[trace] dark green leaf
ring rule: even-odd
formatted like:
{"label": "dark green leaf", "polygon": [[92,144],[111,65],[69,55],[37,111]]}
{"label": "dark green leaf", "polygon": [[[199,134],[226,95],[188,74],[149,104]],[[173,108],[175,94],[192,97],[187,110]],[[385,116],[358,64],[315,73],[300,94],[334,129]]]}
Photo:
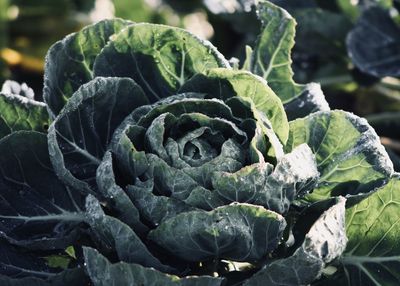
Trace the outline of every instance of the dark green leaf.
{"label": "dark green leaf", "polygon": [[310,84],[304,85],[298,96],[285,104],[284,106],[289,122],[298,118],[302,118],[312,113],[320,111],[326,111],[330,109],[326,102],[325,97],[323,93],[319,84],[315,83],[308,83]]}
{"label": "dark green leaf", "polygon": [[345,232],[345,199],[339,197],[338,203],[324,212],[320,218],[316,221],[307,234],[301,247],[296,250],[293,255],[283,259],[279,259],[267,265],[245,282],[243,286],[262,286],[266,285],[273,286],[291,286],[308,285],[319,277],[325,265],[341,255],[346,246],[347,240]]}
{"label": "dark green leaf", "polygon": [[193,211],[182,213],[161,223],[156,229],[150,232],[149,239],[155,242],[182,259],[189,261],[199,261],[216,258],[224,258],[237,261],[254,261],[259,260],[275,249],[279,243],[284,229],[286,225],[285,219],[278,214],[259,206],[244,204],[232,204],[230,205],[217,208],[209,212],[201,211]]}
{"label": "dark green leaf", "polygon": [[50,267],[47,263],[45,259],[36,254],[26,252],[26,250],[12,246],[0,240],[0,285],[5,286],[48,286],[71,285],[84,285],[89,282],[82,269],[79,268],[63,270],[59,268]]}
{"label": "dark green leaf", "polygon": [[122,262],[112,264],[103,256],[94,249],[86,247],[84,247],[84,252],[86,269],[94,286],[124,285],[137,286],[208,286],[218,286],[222,285],[223,279],[206,276],[198,277],[192,277],[180,278],[176,276],[165,274],[156,270],[144,267],[137,264],[130,264]]}
{"label": "dark green leaf", "polygon": [[120,220],[128,225],[138,233],[142,234],[148,230],[146,226],[144,226],[140,219],[138,210],[124,191],[121,187],[116,184],[116,180],[113,168],[113,160],[111,152],[106,152],[103,158],[102,162],[99,166],[96,173],[96,180],[99,192],[108,202],[108,207],[112,209],[115,213],[113,214]]}
{"label": "dark green leaf", "polygon": [[244,160],[245,156],[245,152],[233,139],[229,139],[223,143],[221,147],[221,152],[215,157],[211,160],[198,167],[192,167],[182,168],[183,172],[187,174],[203,187],[206,188],[211,188],[211,180],[214,172],[222,171],[223,172],[234,172],[240,169],[243,165]]}
{"label": "dark green leaf", "polygon": [[95,177],[96,171],[107,148],[114,131],[128,114],[137,107],[144,105],[148,102],[141,88],[130,79],[126,78],[104,78],[98,77],[81,87],[68,102],[65,107],[50,126],[48,138],[50,158],[57,173],[64,182],[72,187],[87,193],[91,193],[95,187]]}
{"label": "dark green leaf", "polygon": [[88,220],[93,232],[96,241],[100,247],[98,248],[106,250],[111,253],[116,253],[119,260],[130,263],[137,263],[146,267],[152,267],[162,271],[171,271],[171,268],[162,264],[158,259],[153,256],[142,241],[130,227],[117,219],[113,217],[105,215],[99,203],[95,197],[89,195],[86,201],[86,205]]}
{"label": "dark green leaf", "polygon": [[[186,202],[188,205],[209,210],[222,205],[222,201],[201,185],[206,184],[211,185],[211,178],[214,171],[229,171],[239,169],[235,165],[236,160],[229,160],[231,158],[225,154],[198,168],[192,168],[182,169],[174,168],[158,157],[152,154],[147,154],[146,159],[149,165],[144,165],[143,162],[138,162],[132,161],[128,164],[133,165],[133,169],[139,169],[143,168],[143,173],[141,177],[146,179],[151,182],[150,191],[154,192],[158,195],[168,196]],[[136,200],[135,195],[128,193],[132,200]],[[137,152],[133,152],[133,161]],[[140,184],[141,180],[135,180]]]}
{"label": "dark green leaf", "polygon": [[[139,210],[140,208],[140,213],[141,217],[152,224],[152,227],[158,226],[161,222],[165,220],[175,216],[180,213],[190,211],[195,209],[190,206],[190,202],[187,204],[179,200],[172,197],[158,195],[152,194],[153,187],[154,187],[152,183],[150,187],[142,186],[127,186],[127,193]],[[189,197],[192,196],[196,189],[193,189]],[[196,202],[201,199],[196,198]]]}
{"label": "dark green leaf", "polygon": [[132,23],[132,22],[116,19],[111,20],[104,20],[83,29],[79,32],[69,35],[63,40],[58,42],[51,47],[46,57],[45,74],[43,97],[48,106],[50,114],[54,118],[57,116],[67,101],[79,87],[93,79],[93,65],[97,56],[102,49],[108,42],[110,37]]}
{"label": "dark green leaf", "polygon": [[[183,121],[187,119],[198,119],[196,125],[205,126],[214,124],[209,123],[213,118],[217,119],[220,118],[228,122],[224,126],[228,125],[232,126],[228,129],[234,129],[234,133],[245,133],[231,123],[239,123],[237,119],[233,116],[231,108],[221,100],[215,99],[189,98],[182,99],[164,103],[156,106],[139,120],[137,124],[147,129],[153,122],[156,118],[163,114],[169,113],[177,117],[182,116]],[[215,129],[218,129],[218,123]]]}
{"label": "dark green leaf", "polygon": [[319,175],[316,166],[315,158],[308,146],[304,144],[297,147],[290,153],[285,155],[279,159],[275,169],[268,163],[260,163],[251,165],[243,168],[235,173],[215,172],[213,179],[213,188],[223,200],[230,202],[234,201],[239,202],[260,205],[282,214],[287,212],[292,201],[297,198],[301,197],[314,187]]}
{"label": "dark green leaf", "polygon": [[74,242],[85,219],[84,214],[84,198],[78,193],[64,186],[53,171],[49,158],[46,135],[31,131],[18,131],[0,140],[0,192],[0,231],[2,236],[12,243],[35,249],[63,249]]}
{"label": "dark green leaf", "polygon": [[[125,130],[116,135],[112,149],[113,153],[115,156],[116,165],[122,170],[120,176],[123,176],[127,183],[133,185],[142,182],[137,178],[140,177],[144,180],[148,180],[152,183],[149,191],[153,190],[159,195],[171,196],[178,199],[185,200],[190,194],[191,190],[200,185],[186,173],[169,165],[155,154],[146,154],[144,151],[138,152],[129,137],[129,123]],[[135,200],[134,195],[131,199]]]}

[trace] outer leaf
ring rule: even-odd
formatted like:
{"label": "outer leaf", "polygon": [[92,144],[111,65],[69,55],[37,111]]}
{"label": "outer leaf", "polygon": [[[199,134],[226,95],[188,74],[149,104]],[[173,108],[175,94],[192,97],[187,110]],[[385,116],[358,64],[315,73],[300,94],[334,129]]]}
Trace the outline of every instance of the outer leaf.
{"label": "outer leaf", "polygon": [[298,118],[302,118],[312,113],[320,111],[326,111],[330,110],[329,106],[321,89],[320,84],[316,83],[309,83],[305,85],[297,85],[303,87],[299,91],[298,96],[292,99],[291,101],[284,104],[284,107],[289,121],[294,120]]}
{"label": "outer leaf", "polygon": [[292,78],[293,74],[291,67],[290,51],[294,45],[295,30],[296,22],[287,11],[267,1],[260,1],[258,16],[263,23],[262,30],[258,40],[253,50],[251,65],[251,70],[265,79],[271,87],[281,99],[283,103],[291,102],[292,98],[297,97],[301,87],[296,86]]}
{"label": "outer leaf", "polygon": [[31,253],[27,253],[24,249],[14,247],[2,241],[0,243],[0,251],[2,255],[0,257],[0,282],[2,286],[48,286],[71,285],[84,285],[88,283],[88,279],[85,275],[82,269],[77,268],[60,271],[60,269],[49,267],[44,259]]}
{"label": "outer leaf", "polygon": [[104,46],[108,43],[110,37],[132,23],[132,22],[116,19],[101,21],[93,25],[88,26],[79,32],[70,35],[63,40],[56,43],[51,47],[46,57],[43,97],[48,106],[49,112],[53,118],[57,116],[67,101],[79,87],[93,79],[93,66],[95,59]]}
{"label": "outer leaf", "polygon": [[261,259],[276,248],[281,238],[284,229],[286,225],[285,219],[278,214],[258,206],[243,204],[230,204],[232,205],[219,207],[210,212],[200,211],[192,211],[183,213],[169,219],[160,224],[156,229],[150,232],[149,238],[166,249],[182,259],[189,261],[200,261],[215,258],[224,258],[237,261],[255,261]]}
{"label": "outer leaf", "polygon": [[96,76],[132,77],[143,89],[152,103],[162,98],[172,95],[190,78],[195,74],[211,68],[222,67],[229,67],[229,65],[220,53],[208,42],[199,39],[185,30],[159,25],[142,23],[129,26],[115,37],[110,42],[102,51],[95,61],[94,72]]}
{"label": "outer leaf", "polygon": [[288,126],[286,115],[282,103],[275,93],[271,90],[263,79],[248,72],[226,69],[211,69],[202,74],[197,74],[184,85],[180,88],[179,92],[198,92],[207,94],[207,98],[219,98],[225,100],[235,96],[252,100],[257,109],[265,113],[272,125],[273,129],[283,143],[287,142]]}
{"label": "outer leaf", "polygon": [[[143,186],[127,186],[127,192],[129,196],[140,211],[141,217],[145,220],[151,223],[153,227],[157,226],[163,221],[167,219],[175,216],[180,213],[190,211],[196,209],[190,206],[194,204],[190,200],[186,200],[188,204],[172,197],[156,195],[152,193],[153,183],[149,184],[151,186],[146,186],[146,183],[143,183]],[[197,190],[203,190],[202,188],[198,187],[193,189],[191,194],[188,198],[193,198],[192,200],[201,201],[201,198],[194,198],[193,197]],[[204,193],[210,195],[213,194],[209,191],[204,189]]]}
{"label": "outer leaf", "polygon": [[117,185],[115,180],[116,180],[113,168],[113,160],[111,152],[106,152],[103,158],[102,162],[99,166],[96,172],[96,180],[99,192],[100,192],[101,196],[105,198],[109,202],[108,207],[112,209],[115,213],[113,215],[128,225],[138,233],[142,234],[148,230],[146,226],[140,221],[139,212],[122,188]]}
{"label": "outer leaf", "polygon": [[89,195],[86,201],[86,205],[88,221],[91,226],[97,241],[101,247],[109,252],[117,254],[119,260],[130,263],[137,263],[145,267],[152,267],[162,271],[171,271],[172,269],[164,265],[148,250],[146,246],[131,228],[117,219],[113,217],[105,215],[99,203],[95,197]]}
{"label": "outer leaf", "polygon": [[146,104],[147,100],[140,87],[129,78],[104,78],[98,77],[80,88],[68,102],[65,107],[49,128],[48,138],[49,142],[49,152],[54,167],[59,177],[67,184],[86,193],[92,192],[95,187],[95,179],[96,171],[106,150],[114,131],[128,114],[137,107]]}
{"label": "outer leaf", "polygon": [[0,140],[0,192],[0,235],[12,243],[35,249],[63,249],[70,245],[77,237],[80,225],[85,219],[83,211],[84,207],[84,198],[79,194],[65,187],[57,177],[52,169],[48,154],[46,135],[35,132],[21,131],[12,134]]}
{"label": "outer leaf", "polygon": [[[294,44],[295,27],[296,23],[294,19],[284,10],[267,1],[260,1],[258,5],[258,16],[263,23],[262,27],[262,31],[254,48],[251,61],[251,71],[267,80],[268,84],[281,99],[285,106],[288,105],[287,113],[289,118],[292,119],[305,116],[310,112],[321,110],[329,110],[329,107],[323,96],[322,92],[318,84],[312,84],[312,86],[296,84],[292,79],[293,75],[291,64],[290,52]],[[293,105],[298,107],[294,109]],[[293,103],[294,99],[297,102]]]}
{"label": "outer leaf", "polygon": [[0,138],[1,138],[13,132],[20,130],[31,130],[35,131],[46,132],[48,127],[49,121],[45,104],[20,95],[16,95],[7,93],[0,93]]}
{"label": "outer leaf", "polygon": [[348,34],[347,41],[348,52],[354,64],[362,71],[377,77],[391,76],[400,77],[400,29],[392,19],[388,11],[378,7],[371,7],[365,10],[352,31]]}
{"label": "outer leaf", "polygon": [[318,178],[319,174],[317,170],[314,156],[308,146],[305,144],[297,147],[290,153],[279,159],[274,171],[269,163],[261,163],[248,166],[235,173],[216,172],[213,179],[213,186],[215,191],[226,201],[233,202],[233,201],[261,205],[269,209],[282,214],[287,212],[293,200],[303,195],[313,188]]}
{"label": "outer leaf", "polygon": [[314,224],[306,236],[304,241],[301,247],[297,249],[293,255],[287,258],[277,260],[269,264],[262,269],[245,282],[243,286],[257,286],[261,285],[278,286],[282,285],[291,286],[308,285],[319,277],[326,263],[330,262],[342,254],[346,246],[347,240],[345,232],[345,199],[339,198],[337,204],[325,211],[319,219]]}
{"label": "outer leaf", "polygon": [[181,278],[172,275],[168,275],[153,269],[143,267],[137,264],[120,263],[112,264],[94,249],[86,247],[84,247],[84,252],[86,269],[94,286],[122,285],[139,286],[145,285],[148,286],[218,286],[222,285],[223,279],[206,276],[198,277],[191,277]]}
{"label": "outer leaf", "polygon": [[389,183],[367,198],[358,204],[346,210],[346,227],[349,240],[348,246],[341,261],[345,270],[348,285],[360,286],[363,285],[374,285],[391,286],[399,285],[400,281],[400,275],[398,271],[400,264],[400,243],[398,238],[400,234],[400,178],[398,174],[389,181]]}
{"label": "outer leaf", "polygon": [[342,111],[334,111],[330,112],[320,112],[312,114],[305,118],[296,120],[290,123],[290,130],[287,151],[298,145],[303,143],[307,143],[315,154],[319,171],[321,175],[317,188],[311,194],[306,197],[306,201],[313,202],[340,195],[347,196],[353,196],[370,192],[375,187],[382,185],[393,172],[393,166],[376,133],[368,124],[366,120],[349,113]]}

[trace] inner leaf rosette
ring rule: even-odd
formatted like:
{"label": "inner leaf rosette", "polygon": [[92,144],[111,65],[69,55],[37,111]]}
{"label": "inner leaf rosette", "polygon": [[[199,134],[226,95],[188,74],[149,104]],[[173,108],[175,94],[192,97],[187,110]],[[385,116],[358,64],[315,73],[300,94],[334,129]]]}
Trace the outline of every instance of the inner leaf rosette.
{"label": "inner leaf rosette", "polygon": [[[281,215],[287,212],[293,200],[306,194],[318,177],[313,154],[305,144],[285,155],[268,119],[254,107],[252,101],[238,97],[232,97],[224,101],[214,98],[208,99],[206,94],[186,93],[170,97],[152,104],[139,107],[128,116],[116,131],[111,142],[111,146],[97,172],[97,183],[101,193],[113,201],[130,199],[138,213],[138,220],[150,230],[149,239],[166,250],[185,260],[198,261],[220,258],[250,262],[260,260],[277,247],[287,224]],[[304,163],[310,166],[306,171],[303,167]]]}

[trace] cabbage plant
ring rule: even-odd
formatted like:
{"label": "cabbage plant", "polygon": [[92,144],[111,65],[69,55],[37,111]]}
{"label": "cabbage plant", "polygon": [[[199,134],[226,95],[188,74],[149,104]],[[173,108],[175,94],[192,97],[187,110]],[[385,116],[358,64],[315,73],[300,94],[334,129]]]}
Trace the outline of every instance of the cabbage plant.
{"label": "cabbage plant", "polygon": [[262,2],[263,30],[253,52],[249,54],[247,66],[252,72],[236,69],[210,44],[179,28],[145,23],[133,23],[117,19],[98,22],[54,44],[47,54],[44,93],[45,103],[38,102],[21,88],[4,86],[0,99],[0,154],[0,266],[0,285],[239,285],[304,285],[344,281],[351,285],[366,285],[375,281],[381,285],[396,285],[399,249],[396,242],[398,227],[397,175],[393,175],[393,167],[376,134],[364,119],[343,111],[330,111],[317,84],[299,85],[292,80],[290,53],[293,43],[295,21],[287,12],[267,2]]}

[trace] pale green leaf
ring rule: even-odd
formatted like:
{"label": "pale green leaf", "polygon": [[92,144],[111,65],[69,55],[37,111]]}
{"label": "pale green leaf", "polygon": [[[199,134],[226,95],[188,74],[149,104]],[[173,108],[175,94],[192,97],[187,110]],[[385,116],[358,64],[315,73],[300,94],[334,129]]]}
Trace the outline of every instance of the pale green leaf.
{"label": "pale green leaf", "polygon": [[296,146],[303,143],[307,143],[315,154],[317,162],[318,170],[321,175],[317,186],[311,194],[306,197],[306,201],[313,202],[340,195],[345,196],[355,196],[370,192],[376,187],[381,186],[390,176],[393,172],[393,166],[376,133],[368,124],[366,120],[349,113],[342,111],[332,111],[330,112],[320,112],[312,114],[304,118],[290,122],[290,131],[288,143],[285,149],[290,150]]}
{"label": "pale green leaf", "polygon": [[49,120],[45,104],[34,100],[24,96],[12,94],[0,93],[0,138],[1,138],[13,132],[20,130],[29,130],[43,132],[47,131]]}
{"label": "pale green leaf", "polygon": [[162,98],[175,94],[178,89],[190,78],[195,74],[211,68],[222,67],[229,67],[228,63],[218,51],[209,42],[201,40],[192,34],[182,29],[153,24],[142,23],[132,25],[125,29],[114,37],[105,47],[96,59],[94,66],[94,74],[97,76],[106,76],[129,77],[135,80],[143,89],[152,103]]}
{"label": "pale green leaf", "polygon": [[398,271],[400,264],[400,245],[399,241],[400,231],[400,178],[397,174],[388,183],[373,194],[356,205],[346,210],[346,228],[349,241],[347,248],[341,261],[345,271],[347,281],[347,285],[358,286],[368,285],[385,286],[392,286],[399,285],[400,281],[400,275]]}
{"label": "pale green leaf", "polygon": [[293,79],[293,72],[291,68],[292,61],[290,56],[291,50],[294,45],[295,29],[296,23],[293,17],[285,10],[267,1],[259,1],[258,6],[258,16],[262,23],[261,33],[254,47],[250,67],[250,71],[260,76],[266,80],[268,84],[281,99],[285,107],[289,119],[293,119],[302,117],[312,112],[330,109],[323,95],[319,85],[315,84],[304,85],[296,84]]}

